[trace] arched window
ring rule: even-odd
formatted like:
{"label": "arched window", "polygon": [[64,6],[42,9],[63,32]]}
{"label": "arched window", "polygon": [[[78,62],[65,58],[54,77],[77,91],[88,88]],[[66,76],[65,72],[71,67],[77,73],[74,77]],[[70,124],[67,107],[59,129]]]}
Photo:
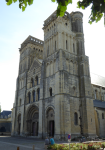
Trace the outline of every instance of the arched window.
{"label": "arched window", "polygon": [[95,90],[95,99],[97,99],[97,90]]}
{"label": "arched window", "polygon": [[75,46],[73,42],[73,51],[75,54]]}
{"label": "arched window", "polygon": [[104,113],[102,113],[102,119],[104,119]]}
{"label": "arched window", "polygon": [[38,102],[40,98],[40,89],[37,89],[37,90]]}
{"label": "arched window", "polygon": [[66,51],[67,49],[67,39],[66,41]]}
{"label": "arched window", "polygon": [[36,85],[38,85],[38,76],[36,76],[35,81],[36,81]]}
{"label": "arched window", "polygon": [[47,51],[47,56],[49,56],[49,45]]}
{"label": "arched window", "polygon": [[20,85],[20,90],[21,88],[21,79],[19,83]]}
{"label": "arched window", "polygon": [[76,88],[77,87],[73,86],[73,95],[76,96]]}
{"label": "arched window", "polygon": [[75,111],[74,116],[74,124],[77,125],[78,125],[78,115]]}
{"label": "arched window", "polygon": [[33,74],[35,74],[35,68],[33,71]]}
{"label": "arched window", "polygon": [[33,102],[35,102],[35,91],[33,91]]}
{"label": "arched window", "polygon": [[31,87],[35,86],[34,85],[34,81],[32,77],[31,82]]}
{"label": "arched window", "polygon": [[52,88],[50,88],[49,91],[50,92],[50,96],[52,96]]}
{"label": "arched window", "polygon": [[21,102],[22,102],[20,98],[20,105],[21,107]]}
{"label": "arched window", "polygon": [[22,79],[21,81],[21,90],[22,88]]}
{"label": "arched window", "polygon": [[21,66],[21,74],[22,72],[22,64]]}
{"label": "arched window", "polygon": [[55,51],[56,49],[56,40],[55,42]]}
{"label": "arched window", "polygon": [[28,96],[29,102],[30,104],[31,98],[31,93],[29,91]]}
{"label": "arched window", "polygon": [[73,87],[73,92],[74,94],[76,89],[74,85]]}
{"label": "arched window", "polygon": [[105,92],[104,94],[104,102],[105,100]]}

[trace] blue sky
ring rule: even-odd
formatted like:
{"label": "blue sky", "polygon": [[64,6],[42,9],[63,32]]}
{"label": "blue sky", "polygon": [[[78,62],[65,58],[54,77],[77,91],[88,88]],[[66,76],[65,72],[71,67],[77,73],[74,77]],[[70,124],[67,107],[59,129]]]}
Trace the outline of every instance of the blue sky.
{"label": "blue sky", "polygon": [[[18,75],[19,57],[19,52],[20,44],[30,35],[31,35],[42,40],[44,39],[44,36],[42,28],[43,26],[44,20],[50,16],[56,9],[57,8],[57,4],[56,3],[52,3],[51,0],[39,0],[41,1],[34,0],[34,1],[33,5],[27,7],[25,12],[21,11],[18,6],[18,2],[15,3],[10,6],[7,6],[5,0],[1,0],[0,3],[0,72],[1,70],[0,77],[0,95],[1,109],[4,110],[10,110],[13,106],[14,101],[15,97],[16,83],[16,79]],[[73,11],[82,11],[84,16],[83,19],[83,26],[85,42],[85,47],[86,55],[89,56],[90,68],[91,72],[98,74],[105,77],[105,71],[104,67],[105,61],[105,49],[104,42],[105,42],[104,38],[105,34],[104,20],[102,17],[102,20],[98,23],[93,23],[92,25],[88,24],[88,18],[90,14],[90,7],[85,10],[77,9],[76,6],[76,0],[73,3],[73,5],[69,5],[67,10],[69,13]]]}

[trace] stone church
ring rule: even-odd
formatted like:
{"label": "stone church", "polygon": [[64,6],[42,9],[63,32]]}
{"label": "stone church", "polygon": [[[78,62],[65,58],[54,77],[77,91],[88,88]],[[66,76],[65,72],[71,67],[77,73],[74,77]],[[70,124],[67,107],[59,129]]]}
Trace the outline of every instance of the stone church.
{"label": "stone church", "polygon": [[92,74],[90,77],[89,62],[89,58],[85,54],[84,38],[83,27],[83,14],[79,11],[70,13],[70,15],[67,11],[63,17],[57,17],[56,11],[44,21],[43,29],[44,31],[44,41],[41,40],[34,37],[30,36],[21,44],[20,53],[19,72],[18,74],[16,86],[15,101],[13,105],[12,118],[12,127],[11,136],[32,136],[38,138],[44,138],[47,136],[52,136],[56,139],[67,139],[67,135],[70,134],[72,138],[77,137],[81,135],[93,137],[97,135],[101,137],[105,137],[105,78]]}

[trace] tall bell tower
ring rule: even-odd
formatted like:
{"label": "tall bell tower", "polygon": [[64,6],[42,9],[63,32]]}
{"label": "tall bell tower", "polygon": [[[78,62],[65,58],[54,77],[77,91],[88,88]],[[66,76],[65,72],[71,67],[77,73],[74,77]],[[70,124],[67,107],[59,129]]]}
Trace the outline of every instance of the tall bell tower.
{"label": "tall bell tower", "polygon": [[80,115],[79,120],[80,118],[80,132],[82,135],[91,136],[95,136],[96,134],[95,120],[93,104],[92,92],[91,81],[89,66],[89,58],[85,55],[84,38],[83,29],[82,20],[83,14],[79,12],[73,12],[72,14],[71,12],[72,27],[72,31],[76,33],[77,50],[78,62],[78,67],[79,83],[80,93],[80,97],[79,101],[80,101],[79,107]]}
{"label": "tall bell tower", "polygon": [[88,57],[86,55],[85,57],[84,40],[83,30],[82,23],[82,18],[83,16],[81,12],[74,12],[70,14],[66,11],[64,17],[57,17],[56,11],[44,21],[44,28],[43,26],[44,34],[44,45],[43,60],[41,72],[40,98],[39,107],[40,111],[39,112],[39,136],[44,137],[49,134],[50,136],[53,135],[55,139],[67,139],[67,135],[71,133],[72,137],[79,136],[80,134],[89,135],[95,135],[95,124],[93,108],[93,103],[91,91],[91,87],[89,67]]}

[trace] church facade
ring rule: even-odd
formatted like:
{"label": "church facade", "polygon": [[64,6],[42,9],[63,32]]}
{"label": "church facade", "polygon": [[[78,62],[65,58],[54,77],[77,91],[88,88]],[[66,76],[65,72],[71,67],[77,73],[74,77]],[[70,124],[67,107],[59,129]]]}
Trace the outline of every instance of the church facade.
{"label": "church facade", "polygon": [[[47,18],[44,22],[43,31],[44,29],[44,41],[38,39],[34,37],[30,36],[21,44],[20,53],[19,72],[16,85],[15,101],[13,105],[12,118],[12,128],[11,135],[14,136],[20,135],[21,136],[33,136],[39,138],[44,138],[49,135],[50,136],[54,136],[55,139],[67,139],[67,135],[71,134],[71,138],[76,137],[81,135],[94,137],[96,135],[104,137],[105,136],[104,127],[105,122],[104,115],[105,86],[96,81],[92,83],[90,74],[89,65],[89,58],[85,54],[84,40],[83,25],[83,14],[80,12],[65,13],[64,17],[57,17],[56,10],[52,15]],[[102,80],[104,81],[105,79],[103,77]]]}

